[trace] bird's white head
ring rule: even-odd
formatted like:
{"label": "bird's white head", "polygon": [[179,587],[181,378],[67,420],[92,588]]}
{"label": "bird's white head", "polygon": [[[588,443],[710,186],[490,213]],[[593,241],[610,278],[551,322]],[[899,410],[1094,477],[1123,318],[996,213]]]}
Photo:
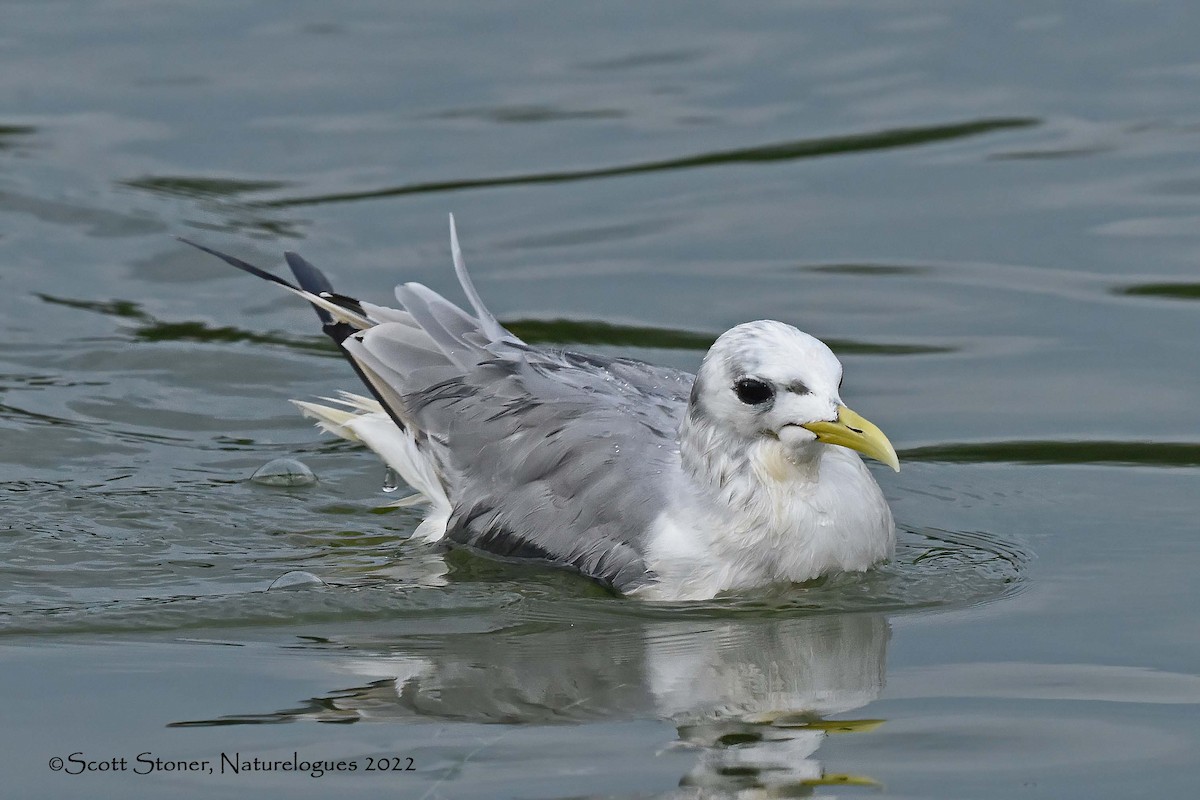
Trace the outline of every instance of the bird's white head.
{"label": "bird's white head", "polygon": [[681,441],[683,447],[716,438],[745,451],[762,442],[779,442],[787,459],[798,465],[818,462],[825,444],[842,445],[877,459],[899,471],[898,458],[890,442],[878,428],[845,406],[839,396],[844,368],[825,343],[784,323],[766,320],[740,324],[720,336],[707,353],[694,382]]}

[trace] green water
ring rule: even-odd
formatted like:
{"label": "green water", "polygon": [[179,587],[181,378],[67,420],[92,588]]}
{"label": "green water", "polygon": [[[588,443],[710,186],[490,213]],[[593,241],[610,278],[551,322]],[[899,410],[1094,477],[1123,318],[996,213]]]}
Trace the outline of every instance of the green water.
{"label": "green water", "polygon": [[[575,5],[534,3],[178,4],[98,1],[6,4],[0,41],[0,675],[5,690],[0,759],[6,792],[23,797],[391,796],[421,798],[1077,797],[1190,796],[1200,775],[1200,523],[1200,304],[1200,19],[1188,2],[895,2]],[[626,355],[691,370],[718,333],[750,318],[781,318],[827,340],[846,364],[845,399],[891,436],[904,470],[876,472],[901,526],[898,559],[874,573],[700,604],[649,606],[616,599],[571,575],[499,564],[408,542],[419,518],[406,510],[381,514],[383,469],[367,452],[320,435],[286,403],[356,386],[303,305],[176,242],[179,234],[277,268],[283,249],[300,250],[348,293],[387,303],[393,284],[414,279],[457,299],[445,227],[453,210],[477,287],[500,318],[530,341]],[[280,489],[248,481],[275,457],[299,458],[319,475],[315,486]],[[220,771],[230,761],[352,762],[354,771]],[[150,772],[139,756],[214,767]],[[267,587],[298,570],[322,583]]]}

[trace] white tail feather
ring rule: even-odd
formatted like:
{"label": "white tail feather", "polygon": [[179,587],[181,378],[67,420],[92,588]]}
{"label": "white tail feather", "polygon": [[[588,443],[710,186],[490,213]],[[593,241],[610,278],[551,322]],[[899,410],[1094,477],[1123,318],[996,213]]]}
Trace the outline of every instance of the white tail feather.
{"label": "white tail feather", "polygon": [[429,503],[429,499],[420,493],[416,493],[384,505],[385,508],[406,508]]}
{"label": "white tail feather", "polygon": [[437,541],[445,535],[452,508],[444,487],[434,466],[408,431],[397,426],[375,400],[343,391],[341,398],[323,398],[354,410],[345,410],[303,401],[292,401],[307,416],[316,420],[321,429],[345,439],[364,444],[378,455],[417,493],[390,504],[399,507],[407,507],[427,502],[431,507],[426,517],[413,534],[413,538],[429,542]]}
{"label": "white tail feather", "polygon": [[290,401],[299,408],[304,416],[316,420],[317,427],[322,430],[353,442],[361,442],[360,438],[350,429],[349,424],[359,416],[357,412],[352,412],[297,400]]}
{"label": "white tail feather", "polygon": [[339,398],[333,398],[326,397],[322,398],[366,413],[385,413],[383,406],[375,399],[343,390],[338,390]]}
{"label": "white tail feather", "polygon": [[376,324],[373,320],[336,304],[320,296],[302,289],[296,289],[289,286],[283,287],[331,314],[339,322],[345,322],[360,330],[372,327]]}

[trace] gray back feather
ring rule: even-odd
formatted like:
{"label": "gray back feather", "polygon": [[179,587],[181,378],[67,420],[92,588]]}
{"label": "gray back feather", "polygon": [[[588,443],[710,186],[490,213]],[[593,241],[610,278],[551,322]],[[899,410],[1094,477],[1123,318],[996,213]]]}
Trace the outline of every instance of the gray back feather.
{"label": "gray back feather", "polygon": [[433,448],[454,506],[449,528],[450,540],[508,557],[542,560],[572,566],[587,575],[626,592],[649,580],[643,558],[650,526],[666,504],[670,471],[677,468],[677,424],[685,406],[690,376],[633,363],[514,346],[446,382],[412,391],[407,398],[416,425],[436,436]]}

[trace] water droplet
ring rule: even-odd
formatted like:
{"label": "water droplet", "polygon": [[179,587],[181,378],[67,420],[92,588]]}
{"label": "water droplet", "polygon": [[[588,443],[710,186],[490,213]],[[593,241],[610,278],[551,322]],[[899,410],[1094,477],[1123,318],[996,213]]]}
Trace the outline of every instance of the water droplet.
{"label": "water droplet", "polygon": [[317,477],[310,468],[298,460],[290,458],[278,458],[270,461],[260,467],[252,474],[250,480],[261,485],[284,487],[294,487],[314,485],[317,481]]}
{"label": "water droplet", "polygon": [[399,487],[399,479],[397,473],[392,467],[388,466],[385,471],[382,488],[383,492],[390,493],[395,492]]}
{"label": "water droplet", "polygon": [[290,571],[275,579],[268,587],[268,591],[293,590],[316,587],[325,585],[324,581],[311,573],[304,571]]}
{"label": "water droplet", "polygon": [[614,453],[619,454],[620,452],[620,446],[619,444],[615,444],[613,445]]}

